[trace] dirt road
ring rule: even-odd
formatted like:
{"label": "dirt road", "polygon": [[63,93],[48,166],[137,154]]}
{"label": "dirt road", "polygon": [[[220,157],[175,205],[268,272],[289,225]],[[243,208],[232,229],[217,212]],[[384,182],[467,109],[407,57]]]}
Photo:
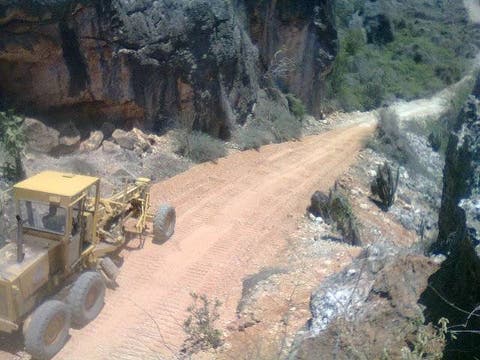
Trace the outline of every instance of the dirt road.
{"label": "dirt road", "polygon": [[[218,162],[199,165],[189,171],[152,187],[154,205],[169,201],[176,207],[178,215],[176,235],[164,245],[154,245],[148,238],[142,251],[135,249],[137,242],[131,243],[131,249],[123,251],[124,262],[118,282],[118,289],[108,292],[105,306],[101,314],[94,322],[82,329],[71,331],[72,338],[56,359],[148,359],[171,358],[183,340],[182,324],[187,315],[186,309],[191,303],[190,292],[204,293],[222,300],[222,326],[234,319],[237,303],[240,298],[242,280],[245,276],[274,263],[276,255],[285,245],[289,235],[295,228],[297,220],[304,212],[312,192],[318,189],[327,190],[342,173],[352,164],[364,138],[373,132],[373,116],[370,122],[305,138],[301,141],[267,146],[258,151],[249,151],[235,154]],[[15,358],[4,351],[3,358]]]}

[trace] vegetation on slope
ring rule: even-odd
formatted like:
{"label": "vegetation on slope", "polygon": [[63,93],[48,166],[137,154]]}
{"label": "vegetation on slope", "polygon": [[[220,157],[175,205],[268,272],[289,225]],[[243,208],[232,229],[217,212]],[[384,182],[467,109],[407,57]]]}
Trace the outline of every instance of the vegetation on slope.
{"label": "vegetation on slope", "polygon": [[407,100],[428,95],[459,80],[468,68],[469,61],[475,56],[477,49],[475,41],[478,30],[468,23],[466,12],[461,1],[435,0],[410,0],[400,3],[390,0],[372,2],[364,0],[338,0],[337,5],[337,25],[339,29],[340,50],[331,73],[327,79],[327,97],[331,106],[349,111],[372,109],[399,99]]}

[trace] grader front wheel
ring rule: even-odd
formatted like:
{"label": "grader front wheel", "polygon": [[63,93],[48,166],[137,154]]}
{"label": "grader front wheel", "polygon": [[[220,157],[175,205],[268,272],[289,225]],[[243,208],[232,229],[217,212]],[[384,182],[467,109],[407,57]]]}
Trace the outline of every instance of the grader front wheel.
{"label": "grader front wheel", "polygon": [[158,210],[154,218],[153,224],[153,228],[154,242],[158,243],[162,243],[168,240],[174,233],[176,221],[176,214],[175,209],[171,206],[166,204],[162,204]]}
{"label": "grader front wheel", "polygon": [[82,274],[73,285],[68,296],[67,301],[71,309],[73,322],[77,325],[84,326],[96,318],[103,308],[106,288],[106,286],[101,275],[97,272],[93,271],[89,271]]}

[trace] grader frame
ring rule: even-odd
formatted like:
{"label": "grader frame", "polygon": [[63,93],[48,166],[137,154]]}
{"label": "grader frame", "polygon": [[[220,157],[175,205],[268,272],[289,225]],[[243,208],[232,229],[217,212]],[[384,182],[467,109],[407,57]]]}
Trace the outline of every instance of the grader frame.
{"label": "grader frame", "polygon": [[[142,235],[153,218],[150,203],[150,179],[140,178],[131,183],[125,182],[123,189],[108,198],[100,198],[100,178],[55,172],[42,172],[13,186],[13,197],[16,209],[18,223],[16,241],[11,241],[0,249],[0,331],[11,332],[23,328],[26,348],[35,358],[48,359],[61,349],[68,338],[70,319],[75,323],[83,325],[94,319],[102,309],[106,283],[114,282],[119,270],[109,256],[120,249],[126,241],[124,224],[131,219],[136,219],[133,232]],[[160,234],[162,242],[173,235],[175,220],[175,210],[167,205],[163,205],[156,216],[157,230],[154,225],[154,233]],[[44,333],[48,328],[53,334]],[[58,323],[62,326],[54,326],[50,323]],[[44,339],[54,339],[49,343]]]}

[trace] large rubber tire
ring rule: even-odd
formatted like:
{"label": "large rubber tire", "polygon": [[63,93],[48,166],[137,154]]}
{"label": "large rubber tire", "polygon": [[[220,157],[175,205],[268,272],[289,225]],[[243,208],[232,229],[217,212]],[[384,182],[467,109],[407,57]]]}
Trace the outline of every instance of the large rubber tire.
{"label": "large rubber tire", "polygon": [[176,218],[176,214],[175,209],[171,206],[166,204],[162,204],[158,210],[154,218],[153,224],[153,228],[154,242],[161,243],[166,241],[174,234],[175,228]]}
{"label": "large rubber tire", "polygon": [[63,302],[55,300],[48,300],[36,309],[32,315],[25,333],[25,343],[26,351],[32,355],[34,359],[45,360],[50,359],[63,348],[69,337],[69,331],[71,319],[68,306]]}
{"label": "large rubber tire", "polygon": [[67,298],[67,302],[70,307],[73,323],[78,326],[84,326],[96,318],[101,311],[104,305],[106,286],[102,277],[98,272],[90,271],[84,273],[76,280],[71,289]]}
{"label": "large rubber tire", "polygon": [[120,271],[119,269],[113,261],[108,257],[106,257],[102,259],[100,264],[102,269],[111,281],[115,281],[118,276]]}

